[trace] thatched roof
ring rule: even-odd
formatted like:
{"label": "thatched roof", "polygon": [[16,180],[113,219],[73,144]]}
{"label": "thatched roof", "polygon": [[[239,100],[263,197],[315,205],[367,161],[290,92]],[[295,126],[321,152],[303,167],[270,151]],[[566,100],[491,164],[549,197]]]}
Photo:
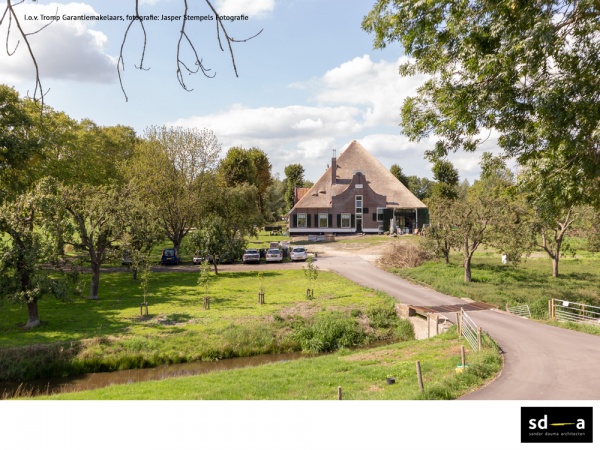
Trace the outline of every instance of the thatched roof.
{"label": "thatched roof", "polygon": [[350,187],[352,178],[357,171],[362,172],[365,176],[366,181],[372,190],[379,194],[386,196],[386,208],[427,208],[424,204],[411,192],[357,141],[353,141],[338,157],[336,163],[336,183],[332,185],[332,167],[328,168],[318,181],[314,185],[297,203],[293,208],[330,208],[332,204],[332,197],[340,194]]}

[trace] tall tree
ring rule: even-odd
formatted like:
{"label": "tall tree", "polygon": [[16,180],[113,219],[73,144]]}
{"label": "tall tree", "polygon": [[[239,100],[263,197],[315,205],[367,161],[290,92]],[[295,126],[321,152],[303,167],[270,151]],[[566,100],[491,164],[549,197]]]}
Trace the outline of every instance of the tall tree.
{"label": "tall tree", "polygon": [[404,174],[402,168],[397,164],[393,164],[390,169],[390,171],[404,186],[408,186],[409,182],[409,181],[408,177]]}
{"label": "tall tree", "polygon": [[295,163],[285,167],[284,172],[286,176],[285,182],[286,184],[285,198],[288,211],[294,206],[294,192],[296,187],[303,187],[304,183],[304,170],[303,166],[299,163]]}
{"label": "tall tree", "polygon": [[582,183],[577,173],[578,169],[571,167],[570,170],[564,169],[570,164],[564,159],[565,155],[555,153],[530,160],[520,173],[519,180],[520,187],[533,211],[533,221],[532,225],[534,245],[546,252],[552,261],[552,277],[559,277],[559,264],[562,253],[568,249],[565,245],[565,238],[569,232],[580,211],[578,206],[592,203],[597,205],[600,195],[597,182]]}
{"label": "tall tree", "polygon": [[565,0],[542,0],[534,2],[501,2],[485,0],[461,1],[378,0],[363,22],[363,29],[375,34],[374,45],[381,48],[392,42],[399,42],[410,59],[400,67],[400,75],[426,74],[429,78],[418,90],[417,95],[406,99],[402,109],[402,131],[414,141],[433,134],[439,138],[430,154],[440,157],[459,149],[474,151],[494,129],[499,136],[498,142],[508,156],[516,156],[523,166],[531,159],[562,155],[561,171],[572,176],[581,184],[597,183],[600,172],[600,46],[598,42],[598,21],[600,5],[597,1]]}
{"label": "tall tree", "polygon": [[205,129],[193,129],[158,127],[147,128],[143,141],[137,143],[134,156],[125,168],[126,174],[142,200],[152,205],[158,222],[177,250],[192,227],[197,225],[203,211],[204,191],[207,186],[216,182],[214,175],[221,145],[212,131]]}
{"label": "tall tree", "polygon": [[[118,256],[117,250],[127,228],[127,204],[124,200],[129,194],[125,189],[111,186],[101,186],[82,185],[78,186],[58,186],[55,220],[63,220],[61,226],[55,228],[65,233],[63,240],[66,244],[71,244],[74,248],[87,254],[92,271],[89,299],[98,300],[100,280],[100,272],[101,266],[111,259]],[[67,214],[61,214],[60,210],[64,210]]]}
{"label": "tall tree", "polygon": [[434,183],[426,177],[408,176],[407,178],[408,182],[407,187],[418,199],[423,200],[431,196],[433,188]]}
{"label": "tall tree", "polygon": [[219,175],[227,186],[236,186],[245,183],[255,186],[258,192],[256,201],[260,212],[265,214],[265,208],[266,194],[268,189],[273,183],[270,171],[272,167],[266,154],[262,150],[255,148],[245,149],[241,147],[232,147],[228,151],[225,157],[219,162],[218,171]]}
{"label": "tall tree", "polygon": [[453,199],[457,198],[458,194],[459,173],[450,161],[440,159],[436,159],[432,167],[433,177],[437,182],[432,189],[432,194],[439,197]]}
{"label": "tall tree", "polygon": [[0,298],[26,305],[28,318],[25,328],[34,328],[41,324],[38,308],[38,302],[44,295],[49,294],[64,300],[68,298],[68,293],[56,272],[51,274],[41,264],[56,261],[54,251],[57,247],[52,243],[53,235],[47,233],[42,220],[48,206],[39,189],[35,188],[25,193],[20,194],[11,201],[6,200],[0,204],[0,236],[5,234],[5,239],[0,239]]}
{"label": "tall tree", "polygon": [[0,199],[22,192],[25,192],[32,183],[33,170],[39,161],[42,147],[39,141],[32,131],[35,127],[35,121],[28,112],[27,102],[19,97],[18,93],[13,89],[0,84]]}

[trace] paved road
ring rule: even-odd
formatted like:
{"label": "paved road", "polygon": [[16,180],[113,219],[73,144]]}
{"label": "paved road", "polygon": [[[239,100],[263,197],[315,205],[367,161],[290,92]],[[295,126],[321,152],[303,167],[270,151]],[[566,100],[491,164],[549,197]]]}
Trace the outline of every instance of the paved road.
{"label": "paved road", "polygon": [[[468,313],[482,329],[489,333],[504,351],[505,364],[501,374],[493,383],[473,393],[466,395],[461,399],[566,400],[600,400],[600,336],[589,335],[538,323],[499,311],[473,311]],[[465,300],[441,294],[431,289],[413,284],[378,268],[357,256],[319,257],[318,267],[331,270],[359,284],[386,292],[402,303],[417,306],[434,306],[467,303]],[[450,313],[451,322],[455,319]]]}

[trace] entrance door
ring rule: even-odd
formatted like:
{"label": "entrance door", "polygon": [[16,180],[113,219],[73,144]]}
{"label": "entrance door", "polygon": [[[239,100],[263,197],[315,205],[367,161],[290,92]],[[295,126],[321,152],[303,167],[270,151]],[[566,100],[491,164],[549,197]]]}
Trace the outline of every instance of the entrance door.
{"label": "entrance door", "polygon": [[362,233],[362,218],[357,218],[356,221],[356,232],[358,233]]}

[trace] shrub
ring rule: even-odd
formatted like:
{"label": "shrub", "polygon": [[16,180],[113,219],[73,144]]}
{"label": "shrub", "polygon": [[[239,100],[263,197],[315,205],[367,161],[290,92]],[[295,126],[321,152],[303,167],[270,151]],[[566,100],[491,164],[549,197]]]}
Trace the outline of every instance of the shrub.
{"label": "shrub", "polygon": [[420,266],[426,261],[432,259],[432,254],[420,246],[410,243],[394,242],[382,256],[379,260],[379,263],[385,266],[396,268],[408,268]]}
{"label": "shrub", "polygon": [[358,345],[364,342],[365,338],[365,334],[360,328],[355,320],[338,312],[328,312],[317,315],[312,322],[303,324],[303,326],[298,327],[295,333],[295,338],[303,352],[310,353],[330,352],[342,348],[346,348]]}

